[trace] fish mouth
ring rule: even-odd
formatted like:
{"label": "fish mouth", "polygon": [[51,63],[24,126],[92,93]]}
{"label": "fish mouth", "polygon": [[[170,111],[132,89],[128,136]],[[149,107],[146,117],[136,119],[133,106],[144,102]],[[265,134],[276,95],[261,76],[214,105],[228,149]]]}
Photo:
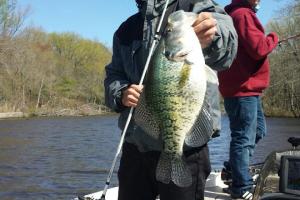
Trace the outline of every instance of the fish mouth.
{"label": "fish mouth", "polygon": [[184,61],[188,55],[189,53],[189,51],[181,51],[176,53],[172,53],[167,51],[166,53],[165,51],[165,55],[168,60],[175,61]]}

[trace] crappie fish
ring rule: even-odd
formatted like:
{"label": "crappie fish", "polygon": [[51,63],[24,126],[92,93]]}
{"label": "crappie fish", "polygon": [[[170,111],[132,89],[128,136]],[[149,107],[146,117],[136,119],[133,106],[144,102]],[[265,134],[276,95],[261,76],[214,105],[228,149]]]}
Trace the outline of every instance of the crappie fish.
{"label": "crappie fish", "polygon": [[192,178],[191,173],[186,164],[183,152],[184,145],[191,147],[199,147],[206,143],[210,138],[213,131],[211,118],[206,98],[206,93],[207,81],[217,83],[217,75],[207,66],[206,66],[200,43],[192,27],[192,26],[198,14],[182,11],[178,11],[173,13],[168,17],[167,32],[161,39],[152,57],[142,93],[134,114],[134,120],[146,133],[163,142],[163,148],[157,165],[156,176],[157,180],[166,184],[172,181],[178,186],[185,187],[192,184]]}

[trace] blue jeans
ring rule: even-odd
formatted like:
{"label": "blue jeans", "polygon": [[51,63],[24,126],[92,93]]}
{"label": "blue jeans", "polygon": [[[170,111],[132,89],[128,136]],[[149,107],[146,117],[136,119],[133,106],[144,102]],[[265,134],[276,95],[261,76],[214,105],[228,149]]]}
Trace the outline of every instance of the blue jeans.
{"label": "blue jeans", "polygon": [[248,169],[249,165],[250,158],[253,154],[256,143],[265,136],[266,132],[266,124],[265,119],[261,105],[261,98],[258,96],[250,96],[246,97],[238,97],[224,98],[224,106],[229,118],[230,123],[231,135],[229,162],[232,170],[232,192],[235,194],[240,195],[252,188],[253,181]]}

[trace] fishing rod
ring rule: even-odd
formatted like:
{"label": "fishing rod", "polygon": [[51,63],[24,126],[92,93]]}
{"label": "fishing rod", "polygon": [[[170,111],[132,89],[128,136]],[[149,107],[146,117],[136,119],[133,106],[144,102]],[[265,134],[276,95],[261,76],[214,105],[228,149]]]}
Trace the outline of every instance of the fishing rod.
{"label": "fishing rod", "polygon": [[295,35],[294,35],[283,39],[278,42],[279,45],[284,42],[288,42],[286,41],[300,37],[300,33]]}
{"label": "fishing rod", "polygon": [[[117,151],[113,160],[113,162],[106,181],[100,200],[105,200],[106,193],[109,186],[110,182],[116,163],[118,157],[121,151],[124,141],[127,130],[133,114],[134,108],[135,107],[131,107],[127,119],[126,123],[122,132],[121,138],[118,146]],[[154,36],[154,39],[149,52],[143,71],[142,75],[139,82],[139,86],[142,86],[145,76],[149,66],[150,60],[152,56],[154,49],[156,45],[159,41],[160,37],[160,31],[162,24],[167,8],[168,4],[169,4],[169,0],[166,0],[164,8],[160,19],[159,22],[156,32]]]}

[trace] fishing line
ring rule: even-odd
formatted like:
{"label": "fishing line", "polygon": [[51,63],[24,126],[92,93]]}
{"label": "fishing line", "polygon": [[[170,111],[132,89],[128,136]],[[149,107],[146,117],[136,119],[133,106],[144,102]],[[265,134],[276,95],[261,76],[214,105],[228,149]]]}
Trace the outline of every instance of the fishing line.
{"label": "fishing line", "polygon": [[[109,186],[110,182],[116,163],[118,157],[121,151],[124,141],[126,133],[127,130],[133,114],[134,108],[135,107],[131,107],[128,116],[126,123],[122,132],[121,138],[118,146],[117,151],[113,160],[113,162],[106,181],[101,198],[100,200],[105,200],[106,193]],[[156,32],[154,36],[154,39],[149,52],[142,75],[139,82],[139,86],[141,86],[142,85],[147,71],[149,66],[150,60],[151,58],[156,45],[159,41],[160,37],[160,31],[162,24],[167,8],[168,4],[169,4],[169,0],[166,0],[164,8],[161,16],[159,22]]]}

